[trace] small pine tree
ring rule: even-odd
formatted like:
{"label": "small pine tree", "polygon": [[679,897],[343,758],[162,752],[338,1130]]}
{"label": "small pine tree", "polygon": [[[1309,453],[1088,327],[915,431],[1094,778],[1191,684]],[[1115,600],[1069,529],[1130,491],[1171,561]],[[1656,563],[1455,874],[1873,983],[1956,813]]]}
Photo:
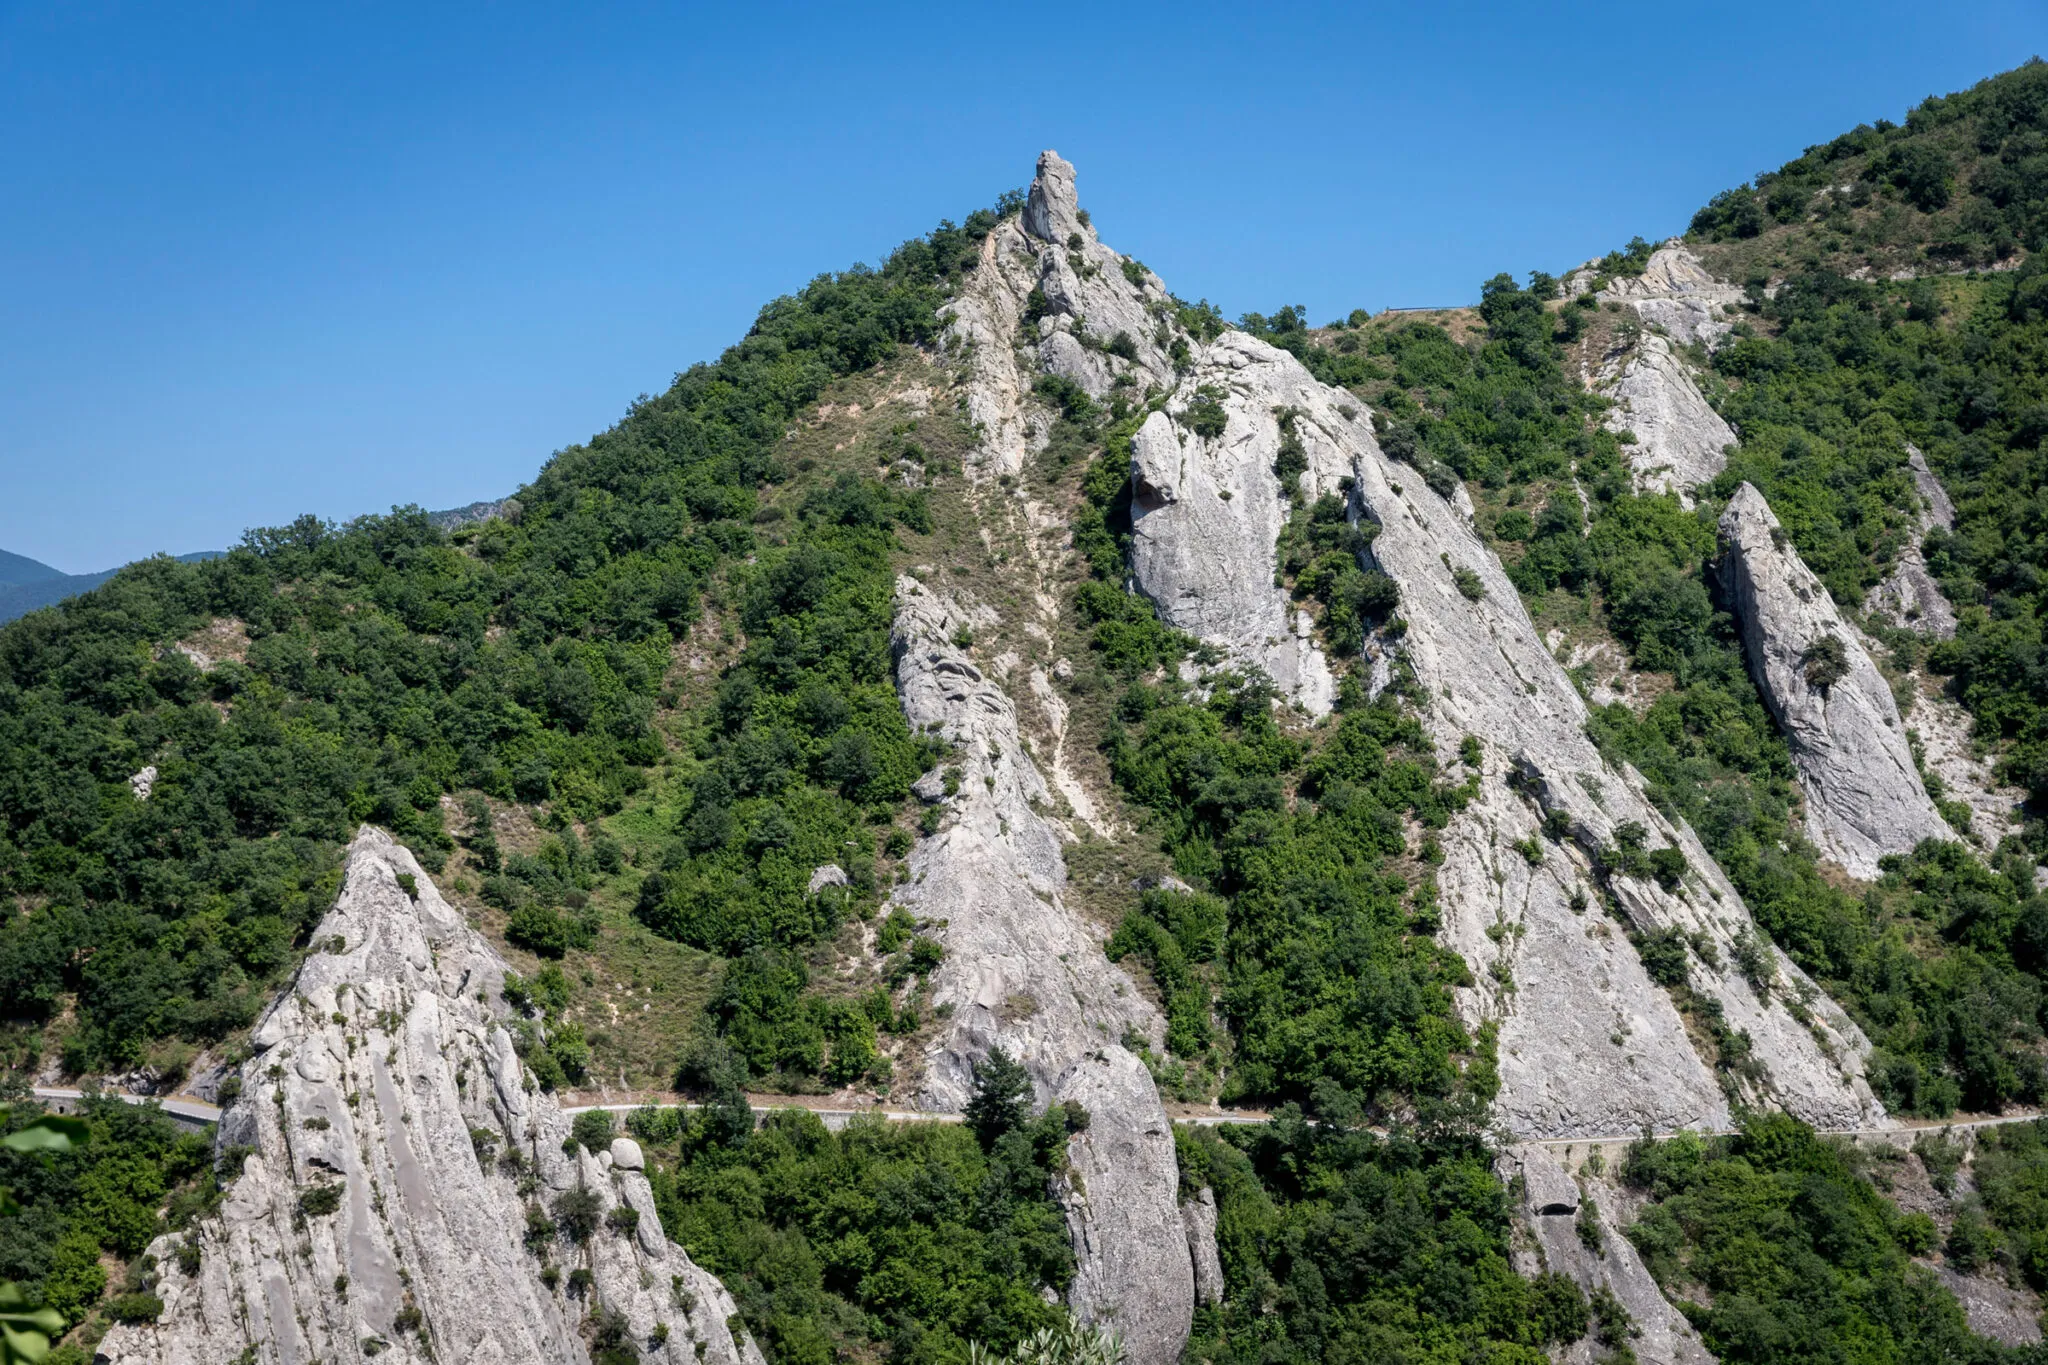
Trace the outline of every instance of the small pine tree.
{"label": "small pine tree", "polygon": [[965,1109],[965,1118],[984,1147],[990,1147],[1003,1135],[1025,1125],[1033,1085],[1026,1070],[999,1046],[991,1050],[986,1060],[974,1065],[975,1092]]}

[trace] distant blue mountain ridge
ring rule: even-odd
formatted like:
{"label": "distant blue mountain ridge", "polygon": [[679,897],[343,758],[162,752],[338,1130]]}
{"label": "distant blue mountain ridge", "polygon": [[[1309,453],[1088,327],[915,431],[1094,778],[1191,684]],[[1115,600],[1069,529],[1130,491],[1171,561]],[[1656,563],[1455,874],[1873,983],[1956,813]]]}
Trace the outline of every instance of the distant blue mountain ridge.
{"label": "distant blue mountain ridge", "polygon": [[[0,624],[99,586],[119,570],[113,569],[95,573],[71,575],[26,557],[0,550]],[[177,556],[181,562],[197,562],[221,556],[225,551],[210,550]]]}
{"label": "distant blue mountain ridge", "polygon": [[[71,575],[22,555],[0,549],[0,624],[97,587],[117,572],[119,567],[96,573]],[[517,513],[518,503],[510,498],[480,501],[459,508],[427,513],[430,521],[443,531]],[[181,562],[198,562],[223,556],[226,551],[208,550],[175,556]]]}

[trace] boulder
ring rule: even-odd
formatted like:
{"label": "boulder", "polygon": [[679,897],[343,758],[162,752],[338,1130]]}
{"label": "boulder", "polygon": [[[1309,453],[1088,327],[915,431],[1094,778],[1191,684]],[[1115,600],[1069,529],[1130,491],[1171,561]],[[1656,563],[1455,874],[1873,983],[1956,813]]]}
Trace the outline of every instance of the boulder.
{"label": "boulder", "polygon": [[1803,562],[1759,491],[1745,482],[1731,499],[1719,522],[1722,582],[1740,627],[1748,666],[1771,713],[1788,739],[1806,798],[1808,835],[1820,850],[1856,878],[1875,879],[1882,855],[1908,852],[1924,839],[1956,837],[1939,815],[1919,775],[1890,686],[1871,661],[1860,634],[1844,620],[1826,589]]}
{"label": "boulder", "polygon": [[[721,1284],[664,1237],[645,1174],[562,1153],[570,1123],[547,1094],[536,1093],[505,1025],[502,959],[444,900],[410,853],[381,831],[365,827],[348,850],[344,884],[293,984],[255,1026],[239,1099],[223,1115],[217,1145],[252,1149],[218,1213],[152,1245],[165,1310],[155,1324],[114,1326],[97,1349],[106,1365],[213,1365],[242,1358],[307,1365],[314,1361],[414,1365],[431,1360],[546,1365],[590,1360],[581,1327],[598,1304],[623,1316],[645,1359],[683,1365],[762,1365],[759,1349],[727,1326],[738,1309]],[[602,1223],[586,1247],[527,1248],[528,1216],[581,1185],[605,1212],[624,1204],[640,1213],[631,1235]],[[583,1296],[542,1280],[543,1257],[587,1264],[593,1283]],[[201,1253],[196,1274],[182,1269],[178,1248],[190,1243]],[[396,879],[411,877],[416,899]]]}

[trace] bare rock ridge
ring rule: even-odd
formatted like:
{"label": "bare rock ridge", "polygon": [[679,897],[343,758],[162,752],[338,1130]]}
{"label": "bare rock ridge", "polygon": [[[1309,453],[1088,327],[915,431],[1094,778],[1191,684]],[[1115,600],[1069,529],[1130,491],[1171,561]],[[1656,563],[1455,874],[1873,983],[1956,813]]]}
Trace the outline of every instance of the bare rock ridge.
{"label": "bare rock ridge", "polygon": [[[1516,1271],[1529,1277],[1545,1271],[1565,1274],[1589,1291],[1604,1286],[1616,1296],[1641,1334],[1630,1343],[1644,1365],[1709,1365],[1714,1359],[1688,1321],[1667,1301],[1634,1246],[1622,1232],[1620,1191],[1598,1179],[1574,1176],[1540,1145],[1511,1147],[1497,1158],[1497,1169],[1505,1184],[1521,1177],[1523,1196],[1516,1218],[1528,1235],[1527,1245],[1518,1246],[1514,1258]],[[1600,1233],[1600,1250],[1588,1247],[1578,1231],[1579,1219],[1589,1193],[1594,1204],[1589,1212]],[[1591,1341],[1570,1346],[1560,1364],[1593,1360]]]}
{"label": "bare rock ridge", "polygon": [[1642,276],[1616,280],[1598,299],[1622,303],[1636,313],[1647,330],[1632,351],[1625,350],[1609,357],[1591,386],[1616,402],[1604,419],[1611,430],[1633,432],[1637,442],[1627,452],[1639,489],[1676,494],[1690,507],[1690,490],[1716,476],[1726,466],[1726,451],[1738,438],[1701,393],[1688,365],[1674,351],[1672,342],[1716,348],[1732,328],[1722,317],[1742,299],[1741,291],[1711,276],[1692,253],[1674,241],[1653,253]]}
{"label": "bare rock ridge", "polygon": [[1955,516],[1953,504],[1918,448],[1907,446],[1909,467],[1922,507],[1916,531],[1886,579],[1871,590],[1866,607],[1897,626],[1940,639],[1953,639],[1957,624],[1954,610],[1926,567],[1922,546],[1930,529],[1952,530]]}
{"label": "bare rock ridge", "polygon": [[[349,848],[343,892],[316,932],[319,947],[257,1025],[239,1102],[224,1116],[217,1142],[254,1149],[219,1212],[188,1235],[201,1254],[196,1275],[181,1270],[177,1236],[154,1244],[165,1309],[157,1325],[117,1326],[98,1348],[108,1365],[213,1365],[244,1358],[291,1365],[360,1361],[556,1365],[590,1360],[582,1330],[596,1311],[620,1315],[645,1361],[762,1365],[759,1349],[727,1328],[737,1308],[725,1288],[664,1237],[636,1144],[621,1140],[606,1153],[563,1154],[569,1124],[549,1096],[534,1092],[498,1013],[504,963],[444,900],[407,850],[368,826]],[[631,1232],[603,1222],[585,1246],[557,1243],[553,1254],[592,1273],[583,1295],[543,1280],[541,1259],[525,1248],[529,1211],[581,1186],[594,1194],[600,1218],[623,1206],[638,1215]]]}
{"label": "bare rock ridge", "polygon": [[1150,1074],[1120,1040],[1133,1033],[1163,1047],[1163,1020],[1123,973],[1105,960],[1100,937],[1063,905],[1066,874],[1059,836],[1037,809],[1051,804],[1049,789],[1023,746],[1010,696],[952,642],[958,629],[987,617],[907,576],[898,580],[893,642],[902,705],[913,727],[938,733],[956,745],[957,794],[927,780],[920,794],[949,804],[951,818],[941,832],[920,841],[909,856],[910,881],[895,892],[899,903],[938,922],[946,957],[932,977],[934,1005],[951,1011],[946,1027],[928,1048],[921,1103],[932,1109],[960,1111],[973,1093],[972,1065],[1000,1045],[1029,1070],[1040,1101],[1076,1102],[1088,1111],[1089,1125],[1069,1141],[1072,1175],[1062,1194],[1078,1264],[1068,1303],[1080,1319],[1114,1327],[1140,1365],[1165,1365],[1177,1359],[1190,1327],[1197,1274],[1189,1243],[1209,1237],[1204,1264],[1214,1264],[1212,1208],[1208,1225],[1182,1215],[1173,1134]]}
{"label": "bare rock ridge", "polygon": [[[1768,1076],[1746,1099],[1777,1103],[1819,1124],[1867,1123],[1883,1113],[1860,1076],[1864,1040],[1790,963],[1776,964],[1782,990],[1766,996],[1736,970],[1736,944],[1757,936],[1739,896],[1687,827],[1667,821],[1649,804],[1639,774],[1607,763],[1585,734],[1585,703],[1543,645],[1504,570],[1458,511],[1428,488],[1418,471],[1385,458],[1352,395],[1319,385],[1293,357],[1241,333],[1227,333],[1197,354],[1164,411],[1149,418],[1133,457],[1133,478],[1140,490],[1160,479],[1158,451],[1182,450],[1189,465],[1210,451],[1186,425],[1186,409],[1204,379],[1228,375],[1226,441],[1231,448],[1278,449],[1286,419],[1305,457],[1304,497],[1349,489],[1355,515],[1374,525],[1372,557],[1400,586],[1407,632],[1396,647],[1375,647],[1377,681],[1401,663],[1415,672],[1425,723],[1447,763],[1468,733],[1484,740],[1479,798],[1447,829],[1441,878],[1445,938],[1481,975],[1459,1000],[1470,1022],[1497,1019],[1502,1090],[1495,1109],[1513,1133],[1531,1136],[1589,1136],[1726,1124],[1729,1094],[1696,1049],[1670,996],[1651,981],[1624,932],[1598,912],[1605,897],[1640,931],[1679,930],[1702,948],[1689,965],[1694,991],[1719,1002],[1728,1026],[1749,1031]],[[1675,847],[1689,869],[1681,884],[1668,889],[1648,876],[1600,876],[1593,854],[1614,848],[1627,827],[1639,827],[1645,848]],[[1137,582],[1157,602],[1177,600],[1187,553],[1133,556]],[[1225,540],[1204,573],[1248,580],[1265,571],[1263,555],[1247,566],[1225,558],[1239,542]],[[1817,1003],[1810,1031],[1783,1000],[1786,992]],[[1541,830],[1553,812],[1570,833],[1562,842],[1544,843]],[[1534,865],[1512,846],[1533,839],[1544,849]],[[1457,582],[1458,571],[1471,573],[1481,594],[1473,601]],[[1265,642],[1239,641],[1240,654]]]}
{"label": "bare rock ridge", "polygon": [[1826,589],[1801,560],[1759,491],[1745,482],[1733,495],[1719,522],[1723,583],[1741,628],[1748,666],[1792,750],[1806,798],[1808,832],[1818,849],[1856,877],[1875,880],[1881,856],[1909,851],[1923,839],[1955,839],[1925,790],[1889,685],[1870,659],[1860,635],[1842,617]]}
{"label": "bare rock ridge", "polygon": [[[1042,437],[1026,399],[1036,372],[1064,373],[1097,397],[1159,383],[1169,396],[1133,441],[1133,579],[1172,623],[1269,673],[1311,712],[1327,706],[1328,663],[1273,581],[1276,541],[1290,492],[1308,499],[1352,485],[1353,513],[1376,524],[1375,559],[1400,584],[1409,631],[1397,650],[1417,676],[1429,731],[1448,762],[1467,733],[1486,739],[1479,800],[1446,831],[1444,936],[1481,975],[1458,1002],[1470,1021],[1498,1020],[1502,1091],[1495,1110],[1512,1131],[1527,1136],[1601,1136],[1729,1123],[1729,1092],[1834,1127],[1883,1121],[1860,1071],[1867,1045],[1846,1017],[1792,966],[1762,948],[1778,989],[1760,992],[1738,971],[1736,946],[1758,938],[1739,896],[1685,825],[1668,822],[1650,806],[1637,773],[1608,765],[1585,735],[1586,707],[1535,631],[1503,569],[1457,510],[1429,490],[1419,472],[1384,458],[1359,399],[1319,383],[1290,355],[1233,330],[1206,344],[1175,327],[1164,288],[1152,275],[1102,246],[1072,203],[1072,167],[1046,153],[1023,222],[992,233],[952,318],[953,334],[971,345],[968,406],[984,429],[980,479],[1016,470]],[[1696,993],[1719,1004],[1727,1026],[1750,1034],[1764,1078],[1726,1085],[1697,1051],[1669,994],[1650,980],[1625,932],[1599,912],[1606,899],[1639,930],[1678,929],[1700,946],[1689,968]],[[1689,871],[1671,890],[1647,876],[1600,876],[1593,856],[1639,825],[1646,849],[1678,848]],[[1137,358],[1079,346],[1089,365],[1074,368],[1058,336],[1113,341],[1112,316]],[[1533,866],[1512,845],[1536,839],[1553,811],[1570,832]],[[1304,468],[1289,491],[1273,470],[1284,448]],[[1034,344],[1023,326],[1036,289],[1046,302]],[[1470,570],[1483,590],[1476,603],[1458,589],[1453,569]],[[1398,660],[1382,650],[1375,676],[1384,678]],[[1052,302],[1090,291],[1071,313]],[[1130,331],[1132,316],[1150,320],[1149,336]]]}
{"label": "bare rock ridge", "polygon": [[[1143,431],[1149,479],[1136,489],[1134,559],[1174,561],[1171,569],[1139,581],[1173,581],[1166,597],[1145,588],[1167,622],[1227,651],[1242,665],[1260,668],[1312,714],[1328,712],[1335,692],[1328,664],[1283,590],[1274,586],[1275,540],[1288,510],[1274,465],[1281,434],[1245,420],[1246,396],[1232,388],[1229,348],[1201,348],[1178,324],[1166,289],[1152,272],[1104,246],[1077,208],[1073,167],[1051,151],[1041,155],[1022,221],[1001,224],[983,243],[981,263],[949,310],[949,331],[971,350],[966,405],[982,439],[969,473],[982,480],[1020,472],[1028,455],[1045,443],[1048,419],[1026,400],[1039,373],[1067,377],[1098,401],[1122,390],[1135,402],[1149,386],[1185,390],[1184,405],[1205,388],[1216,390],[1228,421],[1215,437],[1179,435],[1185,445],[1169,450]],[[1183,384],[1171,358],[1176,345],[1202,351],[1196,385]],[[1036,342],[1019,342],[1020,326],[1035,309]],[[1315,420],[1341,424],[1335,403],[1323,401]]]}

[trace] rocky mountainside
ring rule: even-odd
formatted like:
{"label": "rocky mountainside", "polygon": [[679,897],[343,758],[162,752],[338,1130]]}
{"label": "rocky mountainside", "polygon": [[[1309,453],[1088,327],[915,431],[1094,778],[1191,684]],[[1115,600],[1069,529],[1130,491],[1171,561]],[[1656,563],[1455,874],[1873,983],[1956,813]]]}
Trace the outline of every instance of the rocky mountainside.
{"label": "rocky mountainside", "polygon": [[99,1346],[108,1365],[204,1365],[243,1358],[294,1365],[343,1360],[587,1362],[599,1337],[628,1339],[649,1360],[760,1365],[759,1349],[730,1330],[736,1307],[721,1285],[664,1236],[637,1145],[627,1138],[596,1154],[565,1141],[570,1124],[520,1061],[500,998],[505,963],[444,899],[412,854],[380,831],[366,827],[350,847],[341,895],[317,927],[314,951],[259,1024],[218,1143],[249,1152],[219,1214],[153,1246],[163,1310],[155,1325],[116,1328]]}
{"label": "rocky mountainside", "polygon": [[[1132,442],[1132,578],[1167,620],[1242,662],[1262,666],[1311,715],[1330,706],[1329,669],[1302,616],[1290,621],[1286,593],[1273,586],[1274,546],[1290,502],[1349,489],[1352,517],[1372,529],[1370,559],[1400,586],[1405,633],[1370,645],[1378,678],[1397,665],[1415,672],[1430,734],[1448,760],[1468,734],[1482,737],[1481,798],[1447,833],[1442,881],[1446,941],[1488,975],[1463,995],[1469,1018],[1499,1022],[1502,1086],[1497,1110],[1513,1132],[1529,1136],[1612,1135],[1649,1127],[1727,1126],[1729,1099],[1669,998],[1647,975],[1627,937],[1585,908],[1611,897],[1628,929],[1693,934],[1722,966],[1696,965],[1701,985],[1754,1040],[1767,1077],[1747,1100],[1777,1102],[1831,1127],[1878,1120],[1883,1114],[1861,1079],[1857,1030],[1831,1006],[1809,1026],[1755,991],[1733,967],[1736,937],[1753,934],[1738,896],[1688,830],[1655,812],[1634,773],[1608,765],[1585,736],[1585,704],[1542,643],[1497,559],[1419,472],[1384,457],[1363,404],[1315,379],[1293,356],[1238,331],[1208,341],[1177,337],[1190,356],[1165,405],[1145,418]],[[1145,317],[1150,279],[1126,280],[1109,253],[1092,280],[1105,298],[1094,313],[1054,312],[1049,334],[1112,342],[1100,317]],[[1681,854],[1687,875],[1666,886],[1650,876],[1614,875],[1603,859],[1624,825]],[[1082,368],[1069,357],[1096,353],[1047,341],[1038,363],[1107,398],[1122,370],[1114,358]],[[1071,220],[1072,168],[1048,153],[1032,193],[1058,222]],[[1284,447],[1306,465],[1289,488],[1274,470]],[[1513,846],[1543,837],[1547,821],[1557,830],[1534,865]],[[1221,423],[1195,415],[1198,405],[1217,408]]]}
{"label": "rocky mountainside", "polygon": [[[2048,68],[1850,139],[1854,187],[1717,200],[1704,227],[1654,246],[1641,238],[1562,279],[1493,276],[1477,308],[1310,324],[1297,307],[1229,323],[1103,240],[1073,166],[1041,155],[1030,188],[774,303],[736,347],[640,402],[507,500],[254,532],[224,563],[151,562],[0,636],[0,989],[25,1022],[3,1040],[45,1087],[94,1077],[225,1097],[216,1166],[140,1112],[84,1101],[92,1146],[47,1159],[0,1150],[0,1274],[66,1322],[65,1363],[402,1360],[893,1364],[1116,1354],[1137,1364],[1419,1358],[1703,1365],[1863,1343],[1875,1359],[2001,1359],[1973,1332],[2026,1340],[2048,1220],[2019,1193],[2048,1173],[2048,1127],[1982,1139],[1982,1156],[1903,1123],[2048,1104],[2047,730],[2038,685],[2040,357],[2048,295],[2023,183],[2048,132]],[[2012,240],[1983,238],[1984,274],[1863,281],[1787,245],[1919,223],[1889,202],[1962,153]],[[1989,234],[1985,212],[1913,211]]]}

